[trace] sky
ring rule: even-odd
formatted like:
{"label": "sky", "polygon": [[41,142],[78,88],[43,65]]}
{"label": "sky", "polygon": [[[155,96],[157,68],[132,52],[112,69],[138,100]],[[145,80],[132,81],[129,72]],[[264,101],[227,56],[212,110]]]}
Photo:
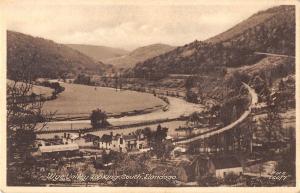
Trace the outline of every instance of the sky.
{"label": "sky", "polygon": [[114,4],[100,1],[91,3],[75,3],[67,0],[62,3],[55,0],[50,3],[46,3],[46,1],[22,0],[24,1],[8,1],[5,7],[5,12],[7,29],[45,38],[50,39],[59,43],[86,44],[108,46],[131,50],[141,46],[157,43],[163,43],[175,46],[183,45],[191,42],[195,40],[204,40],[220,33],[232,27],[257,12],[273,6],[268,3],[252,4],[222,4],[224,5],[183,3],[156,3],[132,3],[116,3]]}

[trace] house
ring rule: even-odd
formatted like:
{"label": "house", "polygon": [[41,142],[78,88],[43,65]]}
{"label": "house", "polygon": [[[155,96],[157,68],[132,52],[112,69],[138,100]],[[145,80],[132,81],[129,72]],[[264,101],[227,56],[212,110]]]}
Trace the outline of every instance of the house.
{"label": "house", "polygon": [[139,135],[131,133],[127,135],[119,134],[113,135],[112,131],[110,135],[106,134],[103,135],[99,140],[99,147],[100,149],[111,150],[121,152],[126,152],[136,150],[141,150],[147,147],[147,142],[145,137],[143,134],[139,134]]}
{"label": "house", "polygon": [[63,156],[70,156],[77,155],[79,152],[79,148],[78,144],[74,143],[70,144],[64,144],[56,145],[44,146],[40,146],[38,149],[38,154],[42,156]]}
{"label": "house", "polygon": [[79,136],[77,134],[71,133],[64,133],[63,138],[62,136],[62,140],[63,144],[67,144],[74,143],[75,139],[77,139]]}
{"label": "house", "polygon": [[224,178],[227,174],[232,173],[233,173],[237,175],[241,175],[243,173],[243,169],[241,164],[238,160],[238,159],[233,156],[229,156],[225,157],[216,157],[211,159],[211,164],[208,165],[211,167],[211,170],[216,177],[220,178]]}
{"label": "house", "polygon": [[224,178],[227,174],[232,173],[237,174],[235,175],[240,175],[243,173],[243,169],[241,164],[234,156],[214,157],[203,156],[199,156],[194,159],[190,165],[193,176],[197,178],[198,177],[212,175],[218,178]]}
{"label": "house", "polygon": [[133,150],[137,148],[137,139],[135,135],[130,135],[132,134],[123,136],[124,138],[124,139],[126,146],[127,150],[129,151]]}
{"label": "house", "polygon": [[122,135],[118,134],[114,136],[113,137],[112,131],[110,135],[106,134],[103,135],[99,140],[99,147],[100,149],[111,150],[121,152],[126,152],[125,144],[124,139]]}
{"label": "house", "polygon": [[78,135],[73,133],[64,133],[64,136],[62,138],[63,144],[68,144],[75,143],[79,145],[81,147],[89,147],[98,146],[99,136],[97,136],[92,134],[88,134],[82,135],[80,132]]}
{"label": "house", "polygon": [[101,137],[91,134],[86,134],[82,136],[81,136],[76,139],[75,138],[75,143],[76,143],[81,147],[93,147],[98,146],[98,142],[100,138]]}

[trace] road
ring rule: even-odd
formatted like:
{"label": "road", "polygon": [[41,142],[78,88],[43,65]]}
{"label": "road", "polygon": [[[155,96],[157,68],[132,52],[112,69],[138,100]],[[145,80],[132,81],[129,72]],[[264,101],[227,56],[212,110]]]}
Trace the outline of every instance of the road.
{"label": "road", "polygon": [[212,136],[217,135],[224,132],[232,129],[236,126],[244,121],[248,116],[251,112],[251,108],[255,106],[256,105],[258,101],[258,97],[257,94],[254,89],[253,89],[248,85],[244,83],[243,83],[244,85],[248,90],[251,97],[251,103],[249,107],[237,120],[230,124],[222,128],[216,129],[214,129],[210,131],[205,132],[199,135],[189,139],[184,139],[176,142],[176,144],[187,144],[200,139],[204,139]]}
{"label": "road", "polygon": [[254,52],[254,54],[260,55],[275,56],[284,57],[291,58],[295,58],[295,56],[286,55],[280,54],[267,53],[261,52]]}

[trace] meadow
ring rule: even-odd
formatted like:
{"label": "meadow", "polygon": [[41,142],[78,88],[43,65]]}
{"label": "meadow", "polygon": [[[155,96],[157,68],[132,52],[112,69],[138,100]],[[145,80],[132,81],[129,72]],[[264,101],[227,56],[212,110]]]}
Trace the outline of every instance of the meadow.
{"label": "meadow", "polygon": [[46,112],[56,112],[54,117],[63,117],[67,118],[78,117],[84,117],[89,116],[92,111],[98,108],[110,114],[118,114],[124,112],[146,110],[159,108],[163,106],[164,102],[160,98],[155,97],[151,94],[138,92],[133,91],[121,90],[116,91],[115,89],[75,84],[60,83],[64,88],[65,86],[65,91],[59,94],[57,99],[48,101],[44,104],[43,109]]}
{"label": "meadow", "polygon": [[[50,97],[52,94],[54,90],[52,88],[44,87],[45,86],[32,85],[32,90],[31,90],[26,94],[30,95],[31,93],[35,93],[37,95],[43,95],[45,97]],[[7,81],[7,85],[10,87],[12,87],[13,86],[15,82],[11,80],[8,79]],[[25,83],[19,82],[17,82],[16,87],[25,87]]]}

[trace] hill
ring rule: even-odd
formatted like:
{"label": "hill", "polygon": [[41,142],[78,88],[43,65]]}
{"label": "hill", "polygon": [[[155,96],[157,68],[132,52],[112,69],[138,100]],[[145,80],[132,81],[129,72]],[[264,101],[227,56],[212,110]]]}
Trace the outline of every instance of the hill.
{"label": "hill", "polygon": [[[61,44],[56,43],[53,41],[38,37],[35,37],[17,32],[11,31],[7,31],[7,78],[12,79],[20,78],[20,74],[30,69],[30,74],[31,78],[43,77],[46,78],[57,78],[65,76],[73,77],[77,74],[83,72],[87,73],[98,74],[103,72],[107,66],[100,62],[96,62],[89,57],[73,49]],[[29,76],[28,74],[25,76]]]}
{"label": "hill", "polygon": [[119,57],[103,60],[104,63],[110,64],[117,68],[129,68],[134,67],[136,63],[145,61],[146,60],[165,53],[170,51],[174,49],[172,46],[164,44],[153,44],[151,45],[150,45],[138,48],[127,54]]}
{"label": "hill", "polygon": [[205,74],[214,73],[222,74],[226,72],[226,67],[239,67],[254,64],[261,60],[264,56],[254,54],[254,52],[264,52],[291,55],[295,56],[295,6],[289,6],[285,5],[271,8],[267,10],[259,12],[228,30],[220,34],[205,41],[195,41],[166,53],[137,64],[131,73],[136,77],[146,77],[154,79],[160,79],[171,73],[180,74],[190,74],[201,73]]}
{"label": "hill", "polygon": [[80,52],[92,58],[96,61],[103,61],[107,59],[119,57],[128,53],[130,52],[119,48],[115,48],[104,46],[91,45],[73,44],[64,44],[67,46],[79,51]]}

